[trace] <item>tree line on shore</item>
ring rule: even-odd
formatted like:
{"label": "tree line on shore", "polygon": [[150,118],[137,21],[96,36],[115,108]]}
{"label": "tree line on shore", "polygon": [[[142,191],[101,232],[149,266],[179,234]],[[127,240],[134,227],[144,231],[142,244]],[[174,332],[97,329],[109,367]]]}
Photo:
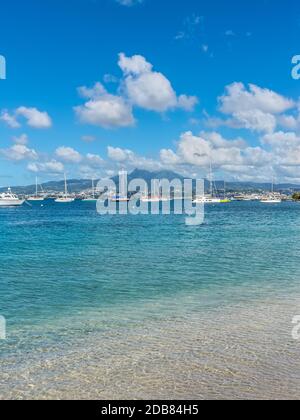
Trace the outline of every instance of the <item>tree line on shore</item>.
{"label": "tree line on shore", "polygon": [[292,197],[294,199],[292,200],[300,201],[300,192],[295,192]]}

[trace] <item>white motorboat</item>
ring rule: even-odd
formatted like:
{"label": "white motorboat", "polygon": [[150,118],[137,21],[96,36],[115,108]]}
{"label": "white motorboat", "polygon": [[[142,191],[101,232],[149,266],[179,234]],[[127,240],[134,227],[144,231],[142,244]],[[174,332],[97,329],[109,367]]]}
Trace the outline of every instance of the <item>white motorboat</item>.
{"label": "white motorboat", "polygon": [[0,207],[14,207],[21,206],[24,204],[25,200],[23,199],[19,199],[17,195],[13,194],[10,188],[7,189],[9,190],[5,193],[0,194]]}

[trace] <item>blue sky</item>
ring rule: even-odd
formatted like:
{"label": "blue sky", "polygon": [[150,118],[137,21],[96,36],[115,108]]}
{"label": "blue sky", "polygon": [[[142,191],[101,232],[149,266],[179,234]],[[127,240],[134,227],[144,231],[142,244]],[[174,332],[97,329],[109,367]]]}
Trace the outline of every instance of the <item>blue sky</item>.
{"label": "blue sky", "polygon": [[110,176],[120,168],[172,169],[185,174],[205,175],[211,160],[218,178],[248,180],[267,180],[273,176],[282,181],[300,181],[300,123],[299,110],[300,82],[291,78],[291,58],[300,52],[300,6],[292,0],[255,1],[193,0],[146,0],[138,2],[110,0],[74,0],[70,2],[29,0],[25,2],[12,0],[1,7],[0,24],[0,54],[7,59],[7,80],[0,80],[0,186],[31,183],[37,174],[42,180],[60,178],[65,170],[72,177]]}

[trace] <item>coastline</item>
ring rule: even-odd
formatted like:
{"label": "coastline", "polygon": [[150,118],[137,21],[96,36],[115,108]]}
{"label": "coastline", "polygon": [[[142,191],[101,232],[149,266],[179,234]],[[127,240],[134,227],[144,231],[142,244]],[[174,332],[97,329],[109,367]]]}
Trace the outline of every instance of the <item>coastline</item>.
{"label": "coastline", "polygon": [[[299,399],[300,392],[299,377],[300,371],[298,362],[299,344],[291,339],[291,319],[299,307],[300,297],[293,295],[266,297],[259,301],[251,301],[198,312],[184,309],[180,316],[155,317],[155,301],[147,307],[154,311],[147,319],[124,323],[123,327],[113,328],[102,325],[97,332],[87,324],[85,331],[74,330],[77,339],[73,341],[66,332],[61,331],[60,343],[53,346],[35,346],[35,352],[16,364],[12,360],[2,367],[0,393],[2,399],[151,399]],[[124,312],[124,321],[129,314]]]}

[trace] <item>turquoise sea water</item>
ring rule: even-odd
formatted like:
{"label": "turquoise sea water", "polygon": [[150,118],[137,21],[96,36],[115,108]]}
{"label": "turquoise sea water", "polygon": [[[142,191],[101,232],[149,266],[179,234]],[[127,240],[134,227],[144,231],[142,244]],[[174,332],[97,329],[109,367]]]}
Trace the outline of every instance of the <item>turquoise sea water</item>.
{"label": "turquoise sea water", "polygon": [[299,342],[293,341],[291,336],[293,316],[300,315],[300,263],[300,205],[294,202],[268,206],[260,203],[236,203],[207,207],[205,224],[197,227],[186,227],[184,216],[98,216],[93,203],[76,203],[60,205],[47,201],[16,209],[0,209],[0,275],[1,293],[0,314],[7,318],[7,341],[0,341],[0,398],[290,398],[300,398]]}

